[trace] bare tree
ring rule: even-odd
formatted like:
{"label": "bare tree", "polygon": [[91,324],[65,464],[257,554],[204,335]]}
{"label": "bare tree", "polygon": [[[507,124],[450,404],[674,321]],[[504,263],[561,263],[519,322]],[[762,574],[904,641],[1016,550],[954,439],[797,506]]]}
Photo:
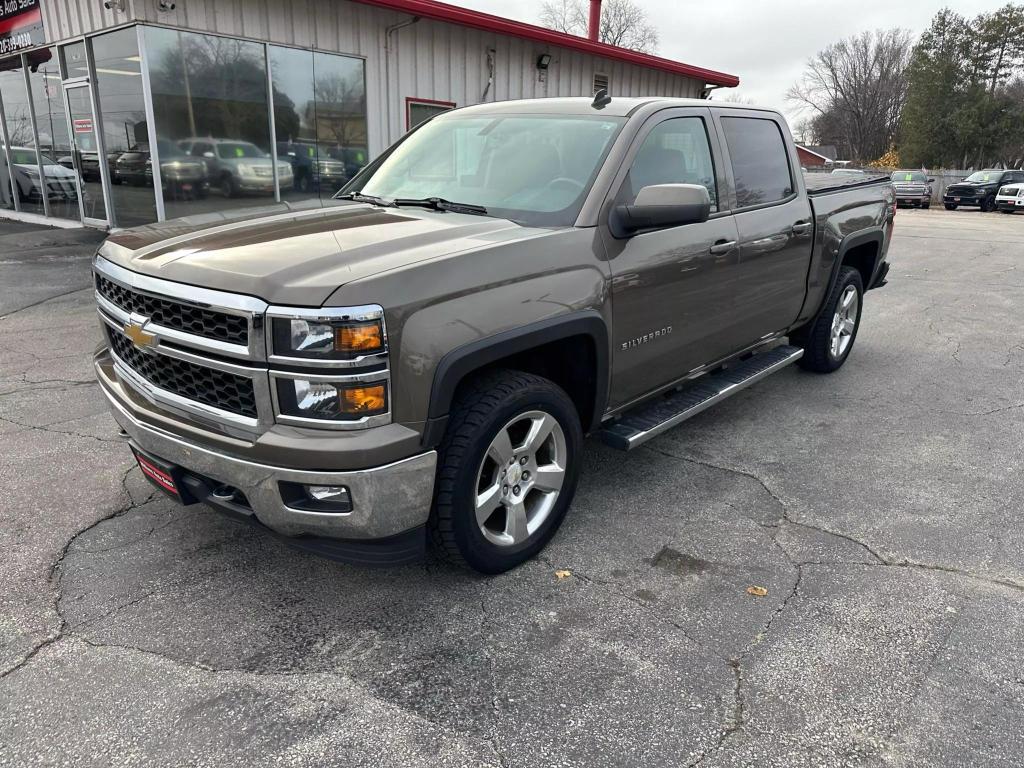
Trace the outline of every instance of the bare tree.
{"label": "bare tree", "polygon": [[787,98],[812,114],[812,124],[841,135],[827,137],[846,151],[852,159],[868,161],[881,155],[894,143],[907,93],[905,73],[912,49],[911,36],[906,30],[892,29],[883,31],[867,32],[842,40],[827,47],[809,60],[803,78],[788,91]]}
{"label": "bare tree", "polygon": [[[603,0],[599,32],[599,41],[616,46],[651,53],[656,51],[659,39],[657,29],[648,19],[646,11],[633,0]],[[540,18],[543,25],[573,35],[587,37],[589,20],[588,7],[583,0],[545,0],[542,5]]]}

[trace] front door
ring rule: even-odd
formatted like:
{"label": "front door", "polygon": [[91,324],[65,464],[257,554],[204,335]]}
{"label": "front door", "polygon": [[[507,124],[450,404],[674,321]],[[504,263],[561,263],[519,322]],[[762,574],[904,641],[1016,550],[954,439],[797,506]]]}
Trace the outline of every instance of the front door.
{"label": "front door", "polygon": [[712,200],[712,215],[707,221],[615,239],[606,227],[602,227],[612,271],[613,340],[613,365],[610,407],[618,408],[659,387],[672,382],[731,351],[723,334],[732,305],[730,292],[738,257],[736,224],[723,200],[724,180],[715,164],[718,142],[708,108],[667,110],[652,117],[638,136],[615,183],[615,204],[632,203],[640,189],[648,185],[680,183],[705,185]]}
{"label": "front door", "polygon": [[65,84],[65,95],[71,134],[71,152],[70,159],[80,188],[79,197],[83,221],[89,224],[103,226],[109,220],[106,206],[107,194],[104,186],[107,175],[97,139],[97,127],[88,83]]}

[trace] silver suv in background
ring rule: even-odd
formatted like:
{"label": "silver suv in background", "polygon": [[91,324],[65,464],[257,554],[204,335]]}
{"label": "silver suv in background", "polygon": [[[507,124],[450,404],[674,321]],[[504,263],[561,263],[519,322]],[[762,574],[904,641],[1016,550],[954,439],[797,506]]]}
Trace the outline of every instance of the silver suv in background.
{"label": "silver suv in background", "polygon": [[894,171],[891,178],[897,199],[897,205],[909,205],[926,209],[930,207],[933,192],[932,185],[935,181],[922,171]]}
{"label": "silver suv in background", "polygon": [[[273,161],[269,154],[251,142],[236,140],[209,138],[190,138],[178,142],[178,146],[185,152],[195,157],[202,158],[206,165],[210,187],[219,189],[225,197],[234,197],[243,194],[274,194]],[[291,163],[278,160],[277,167],[281,191],[290,190],[294,184],[294,176]]]}

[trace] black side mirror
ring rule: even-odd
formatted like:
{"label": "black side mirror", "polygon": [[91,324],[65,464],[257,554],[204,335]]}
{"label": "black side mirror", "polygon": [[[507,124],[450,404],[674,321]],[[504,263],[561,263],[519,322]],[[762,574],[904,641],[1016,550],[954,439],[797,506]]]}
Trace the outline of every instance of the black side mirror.
{"label": "black side mirror", "polygon": [[934,183],[935,181],[934,177],[930,177],[927,179],[928,183]]}
{"label": "black side mirror", "polygon": [[616,205],[612,218],[612,232],[617,237],[625,237],[640,232],[678,226],[706,221],[710,215],[711,203],[707,188],[701,185],[685,184],[662,184],[642,187],[632,205]]}

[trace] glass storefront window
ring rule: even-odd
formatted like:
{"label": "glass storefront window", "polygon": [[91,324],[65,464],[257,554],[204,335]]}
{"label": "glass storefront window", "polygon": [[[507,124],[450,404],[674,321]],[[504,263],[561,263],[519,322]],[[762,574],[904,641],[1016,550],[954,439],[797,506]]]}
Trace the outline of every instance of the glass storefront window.
{"label": "glass storefront window", "polygon": [[332,169],[330,179],[322,180],[319,191],[324,199],[331,196],[368,163],[368,141],[364,63],[361,59],[316,52],[314,56],[314,75],[318,160],[321,170]]}
{"label": "glass storefront window", "polygon": [[8,137],[10,144],[7,153],[0,154],[0,161],[6,166],[6,155],[10,154],[10,176],[13,182],[13,194],[19,196],[21,211],[38,214],[44,214],[43,197],[46,182],[39,177],[39,159],[44,165],[44,173],[56,172],[52,168],[57,162],[45,153],[41,158],[37,157],[35,140],[32,124],[31,110],[20,57],[0,60],[0,100],[2,98]]}
{"label": "glass storefront window", "polygon": [[[50,201],[50,215],[55,217],[76,220],[81,216],[78,200],[79,191],[72,156],[72,145],[70,140],[61,82],[61,78],[55,48],[28,52],[29,80],[38,133],[38,145],[43,153],[57,162],[43,164]],[[96,183],[94,193],[100,193],[99,183]]]}
{"label": "glass storefront window", "polygon": [[64,65],[64,79],[82,78],[88,75],[88,68],[85,45],[83,41],[76,42],[67,44],[61,47],[61,54]]}
{"label": "glass storefront window", "polygon": [[281,189],[281,199],[291,201],[317,198],[321,178],[317,161],[316,130],[315,126],[316,114],[313,81],[313,52],[270,45],[270,56],[277,154],[279,159],[290,164],[292,168],[293,184],[291,189]]}
{"label": "glass storefront window", "polygon": [[275,127],[278,157],[292,165],[294,184],[290,191],[282,184],[281,195],[283,200],[328,199],[368,162],[364,66],[362,59],[337,55],[271,46],[270,55],[274,97]]}
{"label": "glass storefront window", "polygon": [[[135,28],[127,28],[96,37],[91,40],[95,69],[96,90],[109,177],[111,182],[111,200],[116,226],[127,227],[154,222],[157,218],[153,182],[137,34]],[[174,152],[165,153],[161,146],[160,159],[164,171],[161,175],[165,186],[173,176]]]}
{"label": "glass storefront window", "polygon": [[[228,38],[149,27],[145,28],[157,137],[183,153],[162,185],[166,218],[274,202],[274,183],[270,141],[264,45]],[[292,187],[294,182],[291,164],[282,161],[277,166],[283,190]]]}

